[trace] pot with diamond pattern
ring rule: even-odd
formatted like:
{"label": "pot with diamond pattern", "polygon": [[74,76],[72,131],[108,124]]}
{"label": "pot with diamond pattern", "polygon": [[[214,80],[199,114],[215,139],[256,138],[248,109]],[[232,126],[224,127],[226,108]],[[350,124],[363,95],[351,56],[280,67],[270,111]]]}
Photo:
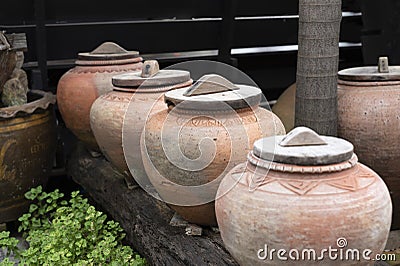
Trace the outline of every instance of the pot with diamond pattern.
{"label": "pot with diamond pattern", "polygon": [[[313,249],[319,258],[324,249],[331,247],[338,250],[372,250],[368,255],[371,259],[384,250],[390,229],[392,208],[389,192],[384,182],[376,173],[366,166],[357,162],[357,157],[353,152],[353,145],[345,140],[333,137],[320,136],[310,129],[300,127],[293,130],[286,136],[268,137],[255,142],[253,151],[248,154],[248,161],[235,167],[223,180],[218,190],[216,204],[216,216],[223,241],[227,249],[241,265],[274,265],[278,264],[320,265],[321,261],[304,259],[299,261],[271,259],[267,250],[285,250],[287,258],[291,250],[303,251]],[[340,261],[340,265],[368,265],[372,262],[364,259],[360,253],[361,261],[351,260]],[[323,265],[331,262],[326,252]],[[345,238],[347,246],[339,246],[339,239],[341,244]]]}

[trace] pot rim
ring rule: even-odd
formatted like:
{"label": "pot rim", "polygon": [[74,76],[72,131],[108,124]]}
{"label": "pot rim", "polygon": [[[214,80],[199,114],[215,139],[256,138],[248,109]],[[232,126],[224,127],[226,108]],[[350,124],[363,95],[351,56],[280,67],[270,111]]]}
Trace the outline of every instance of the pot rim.
{"label": "pot rim", "polygon": [[116,59],[118,58],[110,59],[105,59],[91,60],[79,58],[75,61],[75,65],[78,66],[105,66],[120,65],[133,64],[142,63],[143,59],[140,55],[136,57],[132,58],[124,58]]}
{"label": "pot rim", "polygon": [[42,96],[41,98],[36,100],[19,106],[15,106],[7,107],[0,108],[0,118],[11,118],[15,117],[18,113],[23,113],[30,114],[34,113],[37,109],[41,109],[46,110],[50,105],[54,105],[56,102],[56,97],[53,93],[40,90],[29,90],[28,93],[36,95]]}
{"label": "pot rim", "polygon": [[383,73],[379,72],[378,67],[374,66],[364,66],[362,67],[356,67],[340,70],[338,74],[339,79],[347,81],[369,82],[374,81],[400,81],[400,66],[388,66],[388,72]]}
{"label": "pot rim", "polygon": [[281,172],[291,173],[312,174],[318,174],[325,173],[338,172],[349,169],[355,166],[358,162],[358,156],[354,153],[350,159],[343,162],[325,165],[320,165],[310,166],[289,164],[274,162],[262,159],[258,157],[251,150],[247,156],[248,161],[252,166],[259,167],[265,170],[271,170]]}
{"label": "pot rim", "polygon": [[360,81],[356,80],[352,81],[340,79],[338,79],[338,85],[348,86],[357,87],[374,87],[393,86],[400,85],[400,80],[398,81],[387,81],[383,80],[379,81]]}

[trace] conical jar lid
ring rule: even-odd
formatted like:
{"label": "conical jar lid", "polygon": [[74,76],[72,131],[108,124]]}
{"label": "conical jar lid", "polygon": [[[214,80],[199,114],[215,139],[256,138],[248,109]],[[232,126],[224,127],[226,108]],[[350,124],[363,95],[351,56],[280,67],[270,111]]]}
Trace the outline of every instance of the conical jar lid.
{"label": "conical jar lid", "polygon": [[387,57],[380,57],[379,60],[378,66],[371,66],[351,68],[342,70],[338,72],[338,76],[340,80],[349,81],[400,81],[400,66],[389,66]]}
{"label": "conical jar lid", "polygon": [[246,108],[258,105],[261,100],[262,93],[260,89],[253,86],[234,84],[223,77],[215,74],[210,74],[202,77],[194,84],[191,87],[178,89],[165,93],[165,101],[168,103],[183,109],[204,110],[213,110],[236,109]]}
{"label": "conical jar lid", "polygon": [[80,61],[79,60],[94,61],[117,60],[129,59],[138,58],[139,56],[139,52],[137,51],[128,51],[123,48],[117,44],[112,42],[105,42],[99,46],[94,50],[90,52],[80,53],[78,54],[78,62]]}
{"label": "conical jar lid", "polygon": [[142,67],[142,71],[127,73],[115,76],[111,79],[114,86],[122,88],[126,87],[129,88],[136,88],[140,86],[149,87],[163,87],[189,82],[191,79],[190,72],[181,70],[160,70],[158,62],[155,60],[149,60],[145,61]]}
{"label": "conical jar lid", "polygon": [[297,127],[284,136],[274,136],[261,139],[255,142],[253,150],[253,154],[257,157],[264,160],[287,164],[309,166],[325,165],[341,163],[350,160],[353,155],[353,145],[349,142],[343,139],[327,136],[321,136],[309,128],[303,127]]}

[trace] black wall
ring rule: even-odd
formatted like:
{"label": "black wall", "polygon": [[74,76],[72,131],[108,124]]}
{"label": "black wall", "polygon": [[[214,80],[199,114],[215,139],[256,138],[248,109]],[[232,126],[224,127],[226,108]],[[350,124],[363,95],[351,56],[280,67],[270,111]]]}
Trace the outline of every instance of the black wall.
{"label": "black wall", "polygon": [[[191,59],[209,59],[222,61],[235,65],[255,80],[263,90],[269,100],[276,99],[285,88],[295,81],[296,54],[297,34],[297,24],[298,0],[288,0],[263,1],[255,0],[170,0],[140,1],[116,0],[112,1],[74,0],[65,1],[57,0],[15,0],[3,2],[0,11],[0,28],[9,32],[26,32],[28,40],[28,50],[25,67],[32,71],[31,75],[34,87],[47,88],[54,91],[59,78],[67,69],[71,67],[78,52],[89,51],[105,41],[115,41],[127,49],[140,51],[144,58],[158,58],[163,66]],[[362,65],[361,40],[362,19],[357,1],[345,0],[343,6],[344,14],[341,35],[341,42],[347,42],[341,49],[341,68]],[[235,48],[259,48],[244,51]],[[229,53],[233,47],[233,54]]]}

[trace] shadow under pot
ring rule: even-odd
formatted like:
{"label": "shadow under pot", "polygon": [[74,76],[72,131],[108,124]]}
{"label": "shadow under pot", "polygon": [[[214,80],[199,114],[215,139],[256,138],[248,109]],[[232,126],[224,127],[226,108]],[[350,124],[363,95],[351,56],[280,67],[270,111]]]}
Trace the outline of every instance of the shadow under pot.
{"label": "shadow under pot", "polygon": [[370,167],[380,175],[387,185],[391,194],[393,205],[392,229],[400,229],[400,129],[400,66],[387,66],[387,58],[381,58],[380,67],[362,67],[343,70],[339,72],[338,89],[338,135],[354,144],[355,151],[359,157],[360,161]]}
{"label": "shadow under pot", "polygon": [[158,61],[151,60],[144,63],[141,72],[123,74],[113,77],[113,91],[103,95],[96,100],[91,109],[91,126],[96,139],[102,152],[109,161],[116,167],[119,172],[123,173],[129,186],[133,186],[135,182],[132,177],[137,180],[139,184],[144,185],[148,184],[143,165],[140,150],[140,138],[147,119],[151,114],[168,109],[163,100],[163,96],[165,92],[179,88],[188,86],[192,84],[189,71],[173,70],[159,70]]}
{"label": "shadow under pot", "polygon": [[[370,250],[366,256],[373,259],[384,250],[389,235],[392,211],[391,199],[386,185],[376,173],[364,165],[357,162],[357,158],[353,151],[353,145],[345,140],[333,137],[319,136],[309,128],[296,128],[287,135],[265,138],[256,142],[253,151],[249,153],[247,162],[237,166],[223,179],[217,193],[216,212],[218,223],[224,245],[240,265],[276,265],[277,261],[281,264],[311,265],[332,264],[327,249],[337,249],[331,254],[339,256],[341,251],[351,259],[341,259],[339,265],[370,265],[371,261],[366,258],[364,251]],[[288,260],[280,260],[271,250],[285,250],[282,256]],[[359,251],[359,261],[346,254],[355,250]],[[304,251],[316,253],[306,253],[305,258],[301,257]]]}
{"label": "shadow under pot", "polygon": [[159,197],[187,221],[200,225],[215,226],[216,222],[214,207],[215,196],[220,182],[223,176],[236,165],[245,161],[247,153],[252,147],[255,140],[263,137],[284,134],[284,128],[280,120],[272,112],[259,107],[262,94],[260,89],[252,86],[233,84],[221,76],[215,75],[206,75],[199,79],[193,86],[172,91],[165,93],[165,100],[168,105],[168,110],[161,111],[151,116],[146,124],[141,146],[143,162],[147,174]]}
{"label": "shadow under pot", "polygon": [[99,96],[113,90],[112,81],[112,77],[120,73],[136,71],[140,70],[142,66],[142,59],[137,51],[127,51],[115,43],[107,42],[101,45],[91,52],[78,54],[78,59],[75,67],[63,75],[59,81],[57,89],[57,96],[58,106],[67,128],[71,130],[76,137],[86,145],[90,151],[100,151],[92,132],[90,125],[90,109],[93,103]]}
{"label": "shadow under pot", "polygon": [[33,90],[28,93],[28,103],[18,106],[0,108],[0,219],[0,223],[2,223],[16,220],[29,209],[30,202],[24,198],[24,194],[33,187],[46,184],[53,165],[56,147],[57,135],[55,119],[53,107],[56,101],[56,97],[52,94],[47,92]]}

